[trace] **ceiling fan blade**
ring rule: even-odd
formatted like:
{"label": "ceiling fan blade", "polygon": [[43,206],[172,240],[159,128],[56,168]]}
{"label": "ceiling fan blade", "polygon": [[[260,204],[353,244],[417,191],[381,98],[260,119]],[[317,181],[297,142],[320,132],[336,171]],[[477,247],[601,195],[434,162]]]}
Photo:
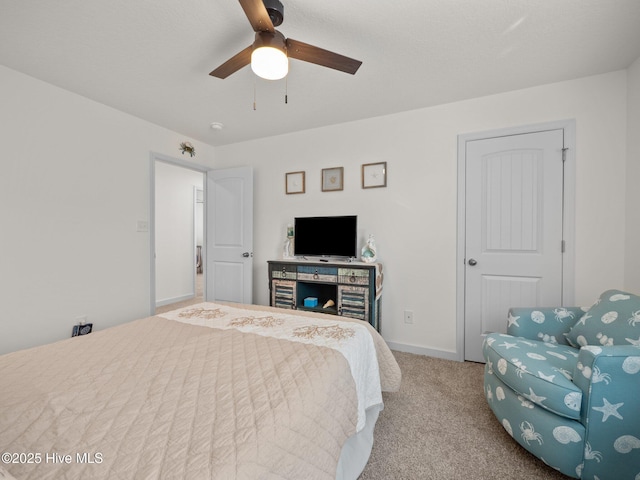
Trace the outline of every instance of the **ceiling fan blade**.
{"label": "ceiling fan blade", "polygon": [[287,53],[289,57],[345,72],[346,73],[355,74],[362,62],[333,52],[298,41],[289,38],[286,41],[287,49]]}
{"label": "ceiling fan blade", "polygon": [[239,0],[240,3],[252,27],[255,32],[266,31],[273,33],[275,29],[265,6],[262,0]]}
{"label": "ceiling fan blade", "polygon": [[228,60],[211,72],[209,75],[223,79],[234,73],[245,66],[251,64],[251,56],[253,49],[253,44],[240,52]]}

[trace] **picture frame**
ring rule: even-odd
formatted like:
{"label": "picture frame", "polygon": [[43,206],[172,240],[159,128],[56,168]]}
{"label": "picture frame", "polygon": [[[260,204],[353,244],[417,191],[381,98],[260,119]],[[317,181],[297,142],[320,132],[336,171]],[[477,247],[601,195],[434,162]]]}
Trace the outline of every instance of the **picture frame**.
{"label": "picture frame", "polygon": [[334,167],[332,168],[322,169],[322,173],[321,177],[322,183],[322,192],[333,191],[342,191],[344,187],[343,179],[344,177],[344,167]]}
{"label": "picture frame", "polygon": [[305,171],[298,171],[296,172],[289,172],[285,174],[285,188],[286,194],[305,194]]}
{"label": "picture frame", "polygon": [[362,189],[375,188],[387,187],[387,162],[378,162],[376,163],[362,164]]}

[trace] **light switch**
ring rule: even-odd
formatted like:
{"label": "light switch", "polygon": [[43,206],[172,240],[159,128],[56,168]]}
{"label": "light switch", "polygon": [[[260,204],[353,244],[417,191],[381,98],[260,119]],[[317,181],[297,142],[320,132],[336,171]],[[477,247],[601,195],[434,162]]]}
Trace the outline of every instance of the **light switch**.
{"label": "light switch", "polygon": [[137,232],[148,232],[149,230],[149,226],[148,221],[144,221],[141,220],[137,221]]}

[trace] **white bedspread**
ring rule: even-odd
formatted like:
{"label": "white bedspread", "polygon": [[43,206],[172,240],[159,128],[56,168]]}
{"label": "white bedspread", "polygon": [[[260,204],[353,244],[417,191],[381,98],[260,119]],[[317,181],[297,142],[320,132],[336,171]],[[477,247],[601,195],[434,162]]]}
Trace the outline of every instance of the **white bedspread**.
{"label": "white bedspread", "polygon": [[358,417],[357,428],[358,432],[364,428],[366,417],[365,410],[371,406],[382,404],[382,400],[379,368],[373,339],[365,326],[350,322],[318,320],[310,322],[310,318],[288,313],[270,312],[259,312],[254,310],[213,303],[202,303],[158,315],[164,318],[190,324],[220,329],[235,329],[243,332],[330,348],[338,351],[347,359],[355,383],[358,402]]}
{"label": "white bedspread", "polygon": [[[377,332],[366,322],[297,311],[293,312],[259,306],[203,304],[160,316],[154,316],[47,345],[0,356],[0,453],[4,453],[3,467],[18,480],[129,480],[134,478],[191,479],[335,479],[343,446],[359,429],[364,411],[382,407],[380,390],[397,391],[402,375],[391,351]],[[359,361],[350,347],[365,352]]]}

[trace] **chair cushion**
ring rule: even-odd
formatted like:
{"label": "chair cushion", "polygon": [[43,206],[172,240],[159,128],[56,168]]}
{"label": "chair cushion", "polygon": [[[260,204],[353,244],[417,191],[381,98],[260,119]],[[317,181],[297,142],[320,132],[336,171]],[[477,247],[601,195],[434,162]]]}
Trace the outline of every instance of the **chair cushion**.
{"label": "chair cushion", "polygon": [[576,323],[565,336],[573,347],[579,347],[587,345],[609,346],[614,345],[640,345],[640,296],[618,290],[607,290],[599,298]]}
{"label": "chair cushion", "polygon": [[524,404],[525,399],[566,418],[579,419],[582,400],[582,390],[572,382],[572,374],[576,364],[579,351],[569,346],[542,342],[503,334],[494,333],[487,336],[484,343],[484,356],[490,369],[508,386],[521,396]]}

